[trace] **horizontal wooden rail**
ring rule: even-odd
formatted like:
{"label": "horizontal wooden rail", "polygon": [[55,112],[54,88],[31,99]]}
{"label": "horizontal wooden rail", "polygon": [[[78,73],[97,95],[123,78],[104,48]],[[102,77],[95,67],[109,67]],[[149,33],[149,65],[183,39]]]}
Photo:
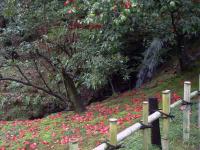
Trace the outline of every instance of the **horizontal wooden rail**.
{"label": "horizontal wooden rail", "polygon": [[[123,140],[129,136],[133,133],[140,129],[143,126],[139,123],[137,123],[133,124],[133,125],[129,127],[117,134],[117,142],[119,142]],[[162,114],[158,111],[155,112],[149,116],[148,117],[148,123],[151,123],[161,117]],[[102,143],[102,144],[93,149],[94,150],[106,150],[107,146],[108,147],[106,143]],[[177,101],[171,105],[170,104],[170,108],[173,108],[181,104],[182,103],[182,99],[181,99]],[[198,91],[195,91],[191,93],[191,98],[193,98],[198,95]]]}

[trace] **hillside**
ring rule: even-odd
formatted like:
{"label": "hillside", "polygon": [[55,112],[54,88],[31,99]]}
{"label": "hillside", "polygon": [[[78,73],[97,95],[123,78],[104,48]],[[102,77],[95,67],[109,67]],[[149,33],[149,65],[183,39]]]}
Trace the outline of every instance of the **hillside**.
{"label": "hillside", "polygon": [[[87,111],[82,115],[79,115],[72,112],[62,112],[53,114],[41,119],[21,121],[20,120],[14,121],[1,121],[0,124],[0,146],[2,150],[5,148],[14,150],[19,149],[40,149],[38,150],[47,149],[64,150],[70,139],[78,138],[80,146],[82,150],[88,150],[93,148],[108,137],[108,118],[113,117],[118,118],[119,131],[140,120],[141,114],[141,103],[149,97],[155,96],[161,99],[160,94],[162,90],[168,89],[172,90],[172,103],[182,96],[183,90],[183,84],[184,80],[188,80],[192,81],[192,90],[197,89],[198,83],[198,76],[199,68],[194,68],[189,72],[182,75],[167,72],[163,72],[151,82],[144,85],[143,88],[137,89],[123,93],[115,97],[106,100],[100,103],[94,103],[87,107]],[[173,143],[175,147],[177,145],[176,141],[181,138],[179,126],[177,126],[175,122],[180,122],[181,117],[177,117],[172,125],[172,131],[169,133],[173,133]],[[192,132],[191,142],[181,146],[185,150],[190,147],[196,149],[198,137],[198,132]],[[130,146],[132,142],[130,137],[125,143],[126,147]],[[192,131],[197,131],[197,127],[192,124]],[[181,111],[179,110],[174,113],[180,115]],[[194,115],[192,120],[194,121],[196,117],[195,112]],[[139,135],[133,136],[135,137],[141,136]]]}

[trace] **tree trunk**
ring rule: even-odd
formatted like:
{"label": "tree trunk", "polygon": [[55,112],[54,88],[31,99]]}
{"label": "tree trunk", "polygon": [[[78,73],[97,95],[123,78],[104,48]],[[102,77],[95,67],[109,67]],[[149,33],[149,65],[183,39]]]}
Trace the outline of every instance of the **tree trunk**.
{"label": "tree trunk", "polygon": [[174,16],[174,12],[171,12],[171,22],[173,31],[174,31],[176,43],[176,50],[179,61],[180,67],[180,71],[184,71],[188,70],[191,66],[191,59],[188,54],[187,55],[184,45],[185,47],[185,39],[186,39],[184,34],[178,30],[178,25],[177,21],[178,21],[180,20],[176,20],[176,16]]}
{"label": "tree trunk", "polygon": [[112,91],[113,96],[114,95],[117,95],[117,91],[116,93],[114,86],[112,82],[112,79],[110,78],[108,78]]}
{"label": "tree trunk", "polygon": [[62,74],[64,82],[64,83],[66,90],[67,95],[69,99],[72,103],[76,112],[79,113],[81,113],[85,111],[85,107],[84,107],[83,103],[78,95],[78,93],[73,80],[65,71],[64,67],[62,70]]}
{"label": "tree trunk", "polygon": [[187,53],[184,46],[185,45],[184,42],[184,37],[182,36],[177,36],[176,40],[177,44],[177,52],[180,66],[180,70],[182,71],[186,71],[186,70],[190,69],[191,65],[191,59]]}

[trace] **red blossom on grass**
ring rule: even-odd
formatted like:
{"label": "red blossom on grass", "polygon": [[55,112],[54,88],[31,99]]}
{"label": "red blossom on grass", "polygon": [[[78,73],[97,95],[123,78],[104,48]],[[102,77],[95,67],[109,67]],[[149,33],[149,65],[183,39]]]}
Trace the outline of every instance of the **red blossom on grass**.
{"label": "red blossom on grass", "polygon": [[19,133],[18,138],[23,138],[25,134],[25,131],[24,130],[20,130]]}
{"label": "red blossom on grass", "polygon": [[46,145],[50,143],[44,140],[43,142],[42,140],[42,144]]}
{"label": "red blossom on grass", "polygon": [[36,130],[32,132],[32,138],[38,137],[39,135],[38,130],[37,132]]}
{"label": "red blossom on grass", "polygon": [[60,141],[60,145],[61,143],[63,145],[68,143],[69,141],[69,137],[67,136],[63,136]]}
{"label": "red blossom on grass", "polygon": [[119,118],[117,123],[120,125],[124,124],[126,122],[130,122],[134,119],[140,118],[141,116],[141,114],[134,114],[128,113],[127,115],[121,118]]}
{"label": "red blossom on grass", "polygon": [[37,143],[34,143],[30,144],[30,149],[33,150],[37,148]]}
{"label": "red blossom on grass", "polygon": [[119,106],[113,108],[109,108],[109,107],[104,106],[102,107],[98,109],[96,109],[98,113],[99,112],[101,116],[106,116],[116,114],[119,112]]}
{"label": "red blossom on grass", "polygon": [[67,131],[69,128],[69,126],[68,126],[63,123],[62,124],[61,126],[64,131]]}
{"label": "red blossom on grass", "polygon": [[0,150],[6,150],[6,149],[3,145],[1,148],[0,146]]}
{"label": "red blossom on grass", "polygon": [[44,130],[48,131],[50,128],[50,126],[47,126],[47,128],[46,126]]}
{"label": "red blossom on grass", "polygon": [[131,100],[133,104],[137,104],[141,103],[142,100],[138,98],[135,98],[131,99]]}
{"label": "red blossom on grass", "polygon": [[181,95],[180,97],[177,93],[173,93],[172,96],[172,98],[171,103],[175,102],[181,99]]}
{"label": "red blossom on grass", "polygon": [[92,125],[88,124],[83,127],[86,129],[86,134],[89,135],[93,134],[93,135],[98,133],[103,134],[107,134],[109,130],[109,127],[108,126],[103,123],[105,122],[102,122],[98,123],[94,125]]}
{"label": "red blossom on grass", "polygon": [[127,104],[123,105],[125,106],[125,110],[128,111],[133,111],[133,106]]}
{"label": "red blossom on grass", "polygon": [[56,133],[54,132],[50,135],[53,137],[57,136],[56,135]]}
{"label": "red blossom on grass", "polygon": [[0,121],[0,125],[7,125],[8,122],[6,121]]}
{"label": "red blossom on grass", "polygon": [[31,143],[28,141],[24,141],[23,145],[24,144],[25,145],[29,145]]}
{"label": "red blossom on grass", "polygon": [[71,121],[72,120],[76,122],[76,121],[81,123],[82,122],[89,121],[93,120],[94,114],[93,116],[93,112],[87,112],[83,115],[81,115],[77,114],[71,117]]}
{"label": "red blossom on grass", "polygon": [[138,106],[134,108],[133,111],[136,112],[141,112],[142,110],[142,106]]}
{"label": "red blossom on grass", "polygon": [[15,135],[11,135],[10,140],[15,141],[17,140],[17,137]]}

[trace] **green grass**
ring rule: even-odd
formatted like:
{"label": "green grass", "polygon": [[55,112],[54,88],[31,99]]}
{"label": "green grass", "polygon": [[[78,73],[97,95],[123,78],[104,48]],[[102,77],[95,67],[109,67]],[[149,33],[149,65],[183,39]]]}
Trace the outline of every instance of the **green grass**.
{"label": "green grass", "polygon": [[[161,94],[161,91],[168,89],[179,94],[181,96],[183,96],[183,83],[186,79],[192,81],[192,90],[197,90],[198,86],[198,73],[200,72],[200,67],[182,75],[178,75],[162,73],[150,83],[145,84],[143,88],[136,90],[128,91],[112,98],[112,97],[100,103],[95,103],[87,107],[87,112],[81,115],[78,115],[73,112],[65,112],[52,114],[42,119],[30,121],[0,122],[0,148],[4,147],[9,150],[14,150],[26,147],[28,150],[31,143],[37,143],[37,149],[42,150],[44,149],[62,150],[66,149],[66,144],[62,144],[63,137],[72,138],[78,138],[80,142],[79,143],[81,150],[90,150],[108,138],[108,134],[107,130],[108,124],[108,119],[111,117],[115,117],[119,119],[123,119],[122,123],[118,127],[118,132],[139,121],[141,118],[131,119],[127,117],[137,114],[141,114],[141,112],[135,112],[135,110],[141,106],[142,101],[146,100],[150,97]],[[193,107],[190,142],[186,143],[182,143],[182,113],[177,107],[171,112],[176,115],[175,121],[171,121],[170,132],[170,149],[181,150],[196,150],[200,139],[198,135],[200,135],[199,130],[196,126],[197,115],[195,111],[195,105]],[[133,136],[131,136],[122,142],[123,148],[120,150],[132,150],[136,149],[138,150],[142,149],[142,144],[141,131],[137,131]],[[137,98],[139,98],[139,103],[132,103]],[[27,145],[24,144],[25,141],[31,142]],[[12,139],[14,135],[17,139]],[[151,149],[156,149],[155,147],[151,147]],[[102,134],[100,130],[104,131]],[[46,141],[49,144],[45,144]],[[21,131],[22,135],[20,136]]]}

